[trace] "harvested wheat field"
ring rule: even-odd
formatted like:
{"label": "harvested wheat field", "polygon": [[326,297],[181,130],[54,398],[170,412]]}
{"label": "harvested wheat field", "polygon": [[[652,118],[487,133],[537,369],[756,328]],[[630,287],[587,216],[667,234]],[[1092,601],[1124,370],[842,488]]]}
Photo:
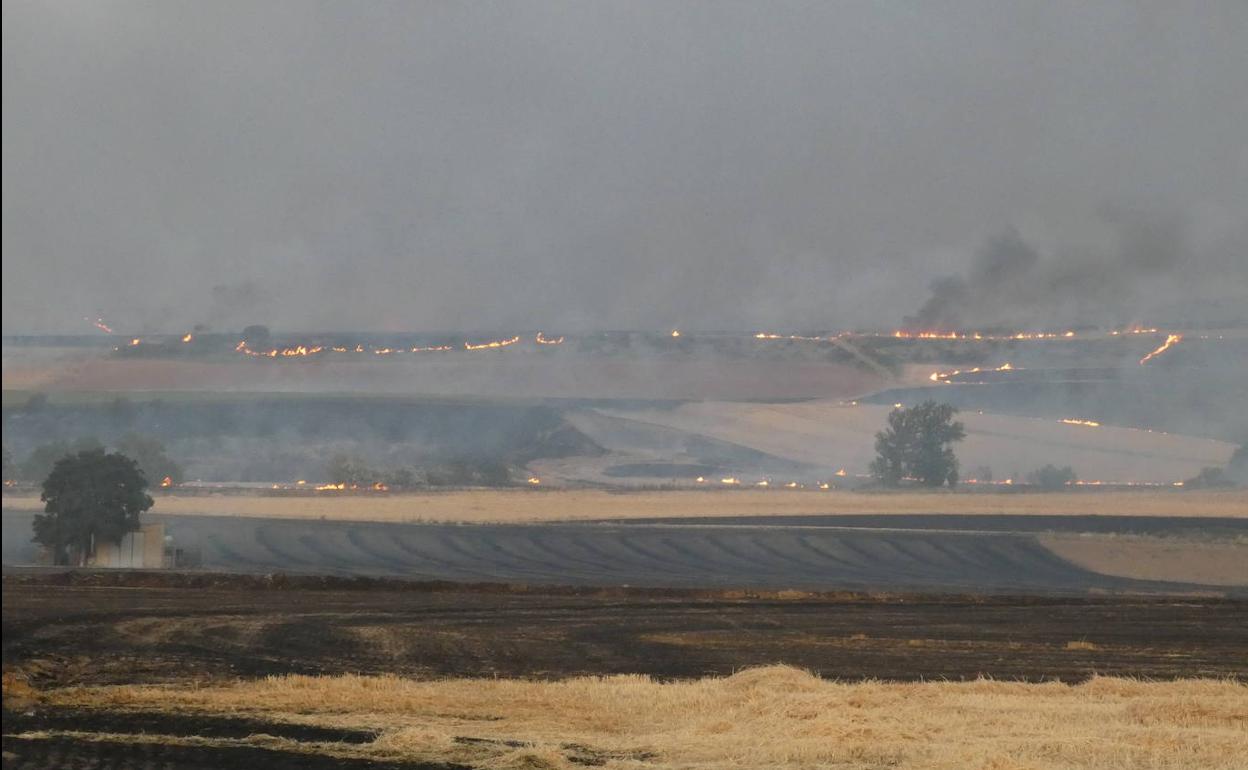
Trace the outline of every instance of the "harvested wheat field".
{"label": "harvested wheat field", "polygon": [[[846,514],[1072,515],[1248,518],[1248,490],[1186,491],[1177,489],[1009,494],[985,492],[911,492],[887,493],[843,491],[726,489],[619,492],[601,490],[511,489],[374,495],[331,492],[288,496],[226,495],[157,495],[153,512],[165,515],[199,515],[384,522],[485,522],[508,523],[672,517],[738,517]],[[4,510],[31,511],[44,508],[37,496],[4,495]]]}
{"label": "harvested wheat field", "polygon": [[[998,479],[1026,472],[1050,462],[1073,466],[1082,480],[1169,483],[1194,476],[1205,466],[1224,466],[1236,447],[1223,441],[1123,427],[1070,424],[1057,420],[964,411],[957,418],[965,424],[967,438],[957,448],[964,472],[979,466],[994,467]],[[599,413],[628,423],[655,426],[706,436],[797,462],[814,463],[830,471],[845,467],[850,474],[867,472],[876,431],[884,424],[892,407],[825,400],[790,403],[746,403],[707,400],[667,409],[599,409]],[[612,437],[591,421],[581,418],[576,425],[605,446],[612,446]],[[1068,418],[1094,420],[1098,415],[1070,414]]]}
{"label": "harvested wheat field", "polygon": [[1042,535],[1038,541],[1062,559],[1099,574],[1138,579],[1187,582],[1213,585],[1248,586],[1248,542],[1238,541],[1225,543],[1205,542],[1185,542],[1180,539],[1124,536]]}
{"label": "harvested wheat field", "polygon": [[[275,676],[218,687],[116,686],[58,690],[46,696],[52,705],[138,712],[255,719],[318,728],[373,732],[373,740],[355,743],[305,742],[268,735],[242,739],[271,748],[388,761],[451,762],[486,768],[570,768],[591,763],[609,768],[877,768],[1067,770],[1243,768],[1248,762],[1248,686],[1233,681],[1183,680],[1162,683],[1099,677],[1077,685],[997,682],[845,683],[823,680],[794,667],[771,666],[745,670],[729,677],[661,683],[644,676],[589,677],[550,682],[466,679],[419,681],[390,676]],[[96,740],[161,742],[161,735],[96,735]],[[56,738],[54,731],[21,735],[25,739]]]}

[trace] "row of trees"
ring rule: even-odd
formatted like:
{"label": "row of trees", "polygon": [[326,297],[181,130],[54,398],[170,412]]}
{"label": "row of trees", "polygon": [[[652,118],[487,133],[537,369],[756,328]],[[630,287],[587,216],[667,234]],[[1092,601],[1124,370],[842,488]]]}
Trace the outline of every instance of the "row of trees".
{"label": "row of trees", "polygon": [[[12,480],[39,483],[48,477],[57,461],[64,457],[97,450],[104,452],[108,447],[95,437],[81,437],[72,441],[58,440],[37,446],[20,462],[16,462],[7,446],[3,449],[3,476],[6,481]],[[158,438],[133,433],[123,436],[115,442],[113,449],[135,461],[148,480],[157,483],[167,477],[175,484],[183,482],[184,473],[181,465],[169,457],[165,446]]]}

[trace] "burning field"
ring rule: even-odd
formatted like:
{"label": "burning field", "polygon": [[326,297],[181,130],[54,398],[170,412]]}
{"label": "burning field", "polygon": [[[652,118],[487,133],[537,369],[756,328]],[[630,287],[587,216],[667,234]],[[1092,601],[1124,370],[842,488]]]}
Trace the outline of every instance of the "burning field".
{"label": "burning field", "polygon": [[1244,770],[1248,767],[1248,157],[1248,2],[663,2],[263,2],[39,2],[4,4],[2,455],[3,770]]}

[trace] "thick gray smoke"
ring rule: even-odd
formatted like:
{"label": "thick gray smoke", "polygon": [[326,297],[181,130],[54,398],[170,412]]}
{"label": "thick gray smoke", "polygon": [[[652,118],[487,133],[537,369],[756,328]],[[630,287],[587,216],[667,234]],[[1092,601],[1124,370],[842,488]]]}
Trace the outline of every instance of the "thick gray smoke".
{"label": "thick gray smoke", "polygon": [[[1248,143],[1248,3],[1231,0],[1187,4],[1156,0],[1024,3],[727,2],[432,2],[17,0],[3,4],[3,331],[92,331],[82,318],[99,314],[121,331],[180,331],[194,326],[372,330],[803,329],[890,326],[922,303],[931,277],[960,272],[983,237],[1015,222],[1021,235],[1000,241],[961,281],[943,282],[929,312],[970,323],[981,320],[943,297],[1000,285],[1011,297],[981,319],[1011,321],[1013,302],[1038,313],[1054,298],[1097,321],[1099,289],[1111,292],[1115,314],[1203,313],[1248,293]],[[1127,217],[1108,236],[1099,210],[1109,202],[1134,210],[1179,212],[1183,227]]]}
{"label": "thick gray smoke", "polygon": [[[1003,303],[1011,305],[1030,294],[1029,280],[1040,255],[1020,237],[1018,231],[1012,228],[990,240],[976,256],[972,270],[966,278],[954,275],[937,279],[931,284],[932,295],[915,316],[906,317],[905,323],[909,328],[930,329],[963,329],[969,317],[992,317],[1001,311],[1000,307]],[[1018,312],[1012,306],[1010,312]]]}
{"label": "thick gray smoke", "polygon": [[[1165,323],[1202,317],[1211,322],[1242,322],[1248,318],[1240,305],[1195,307],[1183,273],[1197,266],[1217,264],[1217,259],[1195,253],[1186,219],[1176,215],[1106,208],[1100,215],[1113,237],[1111,243],[1101,248],[1066,249],[1045,257],[1013,227],[991,238],[975,254],[965,274],[941,277],[932,282],[930,296],[915,314],[904,318],[906,328],[946,330],[1000,328],[1064,329],[1081,324],[1120,325],[1135,323]],[[1222,275],[1233,284],[1240,278],[1229,265]]]}

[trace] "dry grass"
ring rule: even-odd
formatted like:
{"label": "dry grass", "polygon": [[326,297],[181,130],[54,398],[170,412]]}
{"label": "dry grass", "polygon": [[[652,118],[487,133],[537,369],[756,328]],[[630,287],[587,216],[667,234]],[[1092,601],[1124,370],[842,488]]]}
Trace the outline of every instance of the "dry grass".
{"label": "dry grass", "polygon": [[1062,558],[1097,573],[1144,580],[1159,580],[1223,586],[1248,586],[1248,540],[1238,539],[1228,542],[1193,542],[1168,538],[1136,536],[1060,535],[1045,535],[1038,538],[1046,547]]}
{"label": "dry grass", "polygon": [[[1122,515],[1248,518],[1248,490],[1207,491],[1139,490],[1116,492],[1007,494],[928,492],[877,493],[803,490],[700,490],[615,493],[597,490],[519,490],[476,490],[400,495],[342,495],[333,493],[294,497],[240,496],[158,496],[153,512],[174,515],[210,515],[390,522],[439,521],[468,522],[529,522],[621,518],[750,516],[838,514],[972,514]],[[12,510],[43,510],[37,497],[4,496],[3,507]]]}
{"label": "dry grass", "polygon": [[1027,770],[1226,769],[1248,767],[1248,685],[1226,681],[1147,682],[1099,677],[1078,685],[981,681],[962,683],[836,683],[783,665],[747,670],[730,677],[662,684],[640,675],[572,679],[563,681],[483,680],[415,681],[392,676],[278,677],[210,688],[117,686],[53,691],[46,697],[61,705],[233,715],[307,724],[374,729],[380,733],[373,743],[317,749],[387,759],[459,761],[482,767],[572,768],[589,760],[613,768],[890,768]]}
{"label": "dry grass", "polygon": [[[957,418],[966,425],[967,438],[955,447],[964,470],[986,465],[994,469],[998,480],[1014,473],[1024,474],[1049,462],[1072,466],[1083,480],[1170,482],[1192,477],[1204,466],[1225,466],[1236,446],[1231,443],[1197,437],[1109,426],[1093,428],[1062,424],[1057,420],[964,411]],[[837,401],[823,400],[792,403],[756,403],[705,401],[684,404],[672,409],[600,410],[604,414],[723,440],[788,459],[862,473],[873,454],[874,434],[884,425],[891,407],[863,404],[851,407]],[[1100,416],[1074,414],[1063,416],[1095,420]],[[612,446],[609,438],[595,437],[606,446]]]}

